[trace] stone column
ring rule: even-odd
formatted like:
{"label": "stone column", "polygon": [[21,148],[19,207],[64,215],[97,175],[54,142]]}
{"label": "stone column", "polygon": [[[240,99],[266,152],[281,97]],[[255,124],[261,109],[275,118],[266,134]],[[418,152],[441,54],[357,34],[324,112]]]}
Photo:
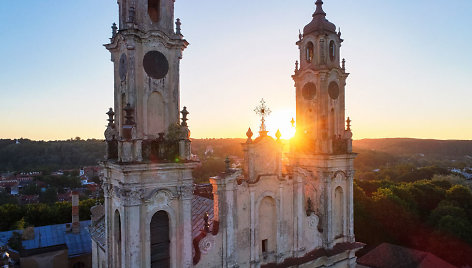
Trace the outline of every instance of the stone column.
{"label": "stone column", "polygon": [[347,180],[348,186],[348,190],[347,209],[348,213],[347,217],[348,217],[347,221],[348,225],[348,236],[349,242],[355,242],[354,225],[354,212],[353,187],[354,171],[349,171]]}
{"label": "stone column", "polygon": [[222,258],[221,267],[226,267],[227,261],[226,255],[228,254],[227,243],[227,238],[226,236],[227,230],[225,226],[227,220],[230,216],[227,215],[226,208],[226,186],[223,178],[219,177],[213,177],[215,178],[210,178],[210,182],[213,186],[214,204],[214,221],[219,221],[219,229],[222,233]]}
{"label": "stone column", "polygon": [[[111,240],[112,235],[111,224],[110,220],[113,219],[112,216],[111,202],[110,200],[112,196],[112,188],[110,184],[106,182],[104,182],[102,187],[104,192],[104,199],[105,221],[105,232],[106,238],[105,253],[107,257],[107,267],[111,268],[112,258],[112,238]],[[104,178],[104,180],[108,180],[107,174]],[[108,172],[108,169],[105,169],[104,172]]]}
{"label": "stone column", "polygon": [[180,267],[187,268],[191,268],[193,263],[192,248],[193,243],[192,234],[192,223],[191,210],[193,194],[193,186],[191,185],[180,186],[181,192],[181,213],[180,217],[181,219],[180,223],[183,228],[182,236],[183,238],[182,243],[181,254],[181,262],[182,262]]}
{"label": "stone column", "polygon": [[250,237],[250,260],[251,268],[253,267],[257,267],[258,253],[257,251],[256,253],[255,228],[255,190],[253,185],[249,185],[250,197],[250,228],[251,232]]}
{"label": "stone column", "polygon": [[323,221],[323,243],[325,247],[329,248],[333,248],[333,234],[332,205],[332,199],[331,178],[332,174],[326,171],[322,171],[320,177],[323,183],[323,193],[324,205],[323,212],[324,210]]}
{"label": "stone column", "polygon": [[225,228],[226,236],[226,261],[228,267],[232,267],[236,265],[237,258],[236,237],[235,219],[237,216],[235,212],[234,205],[236,196],[235,193],[236,188],[235,187],[235,178],[236,177],[233,176],[226,178],[226,224],[224,224]]}
{"label": "stone column", "polygon": [[121,190],[123,210],[123,214],[121,217],[122,224],[121,229],[123,230],[122,237],[122,252],[127,254],[121,254],[123,267],[145,267],[145,260],[143,256],[143,252],[144,242],[141,238],[141,227],[140,223],[142,222],[136,219],[141,219],[141,191],[137,190]]}
{"label": "stone column", "polygon": [[298,175],[296,179],[295,187],[296,199],[296,257],[301,257],[302,253],[303,245],[303,236],[304,238],[303,229],[303,224],[305,215],[303,207],[304,207],[303,188],[304,185],[302,176]]}

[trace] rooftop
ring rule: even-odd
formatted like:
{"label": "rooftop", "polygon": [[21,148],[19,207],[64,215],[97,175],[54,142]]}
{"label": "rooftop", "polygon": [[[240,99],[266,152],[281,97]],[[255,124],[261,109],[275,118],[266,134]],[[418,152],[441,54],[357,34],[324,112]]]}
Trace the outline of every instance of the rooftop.
{"label": "rooftop", "polygon": [[[68,249],[68,253],[69,257],[72,257],[90,253],[91,251],[91,240],[88,228],[92,221],[82,221],[80,224],[80,233],[76,234],[70,232],[66,232],[66,225],[62,224],[43,226],[34,228],[34,239],[28,240],[23,240],[23,247],[28,250],[50,247],[61,245],[66,245]],[[23,230],[10,230],[12,231],[0,232],[0,246],[6,245],[13,232],[23,233]]]}

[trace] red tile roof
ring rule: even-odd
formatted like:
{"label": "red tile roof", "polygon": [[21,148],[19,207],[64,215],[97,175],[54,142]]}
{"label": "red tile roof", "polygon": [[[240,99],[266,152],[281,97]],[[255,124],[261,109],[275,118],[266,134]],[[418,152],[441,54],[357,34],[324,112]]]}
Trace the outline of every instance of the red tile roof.
{"label": "red tile roof", "polygon": [[436,256],[430,253],[403,247],[387,243],[383,243],[365,255],[358,259],[357,263],[365,266],[379,268],[435,268],[439,267],[444,268],[455,268],[455,267]]}

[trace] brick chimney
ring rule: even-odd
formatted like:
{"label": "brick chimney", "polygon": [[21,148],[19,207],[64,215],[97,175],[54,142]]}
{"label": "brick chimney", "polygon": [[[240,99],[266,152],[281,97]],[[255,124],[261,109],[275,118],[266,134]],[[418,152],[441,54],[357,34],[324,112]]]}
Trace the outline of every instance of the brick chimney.
{"label": "brick chimney", "polygon": [[72,194],[72,232],[76,234],[80,233],[79,211],[79,194],[77,191],[73,191]]}

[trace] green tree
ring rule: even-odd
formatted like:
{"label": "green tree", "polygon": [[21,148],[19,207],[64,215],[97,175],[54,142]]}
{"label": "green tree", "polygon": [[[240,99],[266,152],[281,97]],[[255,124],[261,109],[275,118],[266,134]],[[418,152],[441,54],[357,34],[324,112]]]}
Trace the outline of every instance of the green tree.
{"label": "green tree", "polygon": [[62,223],[67,223],[71,222],[72,214],[72,206],[70,202],[56,202],[53,206],[53,213],[55,216],[56,222],[57,224]]}
{"label": "green tree", "polygon": [[30,183],[21,189],[20,194],[27,195],[36,195],[40,194],[40,188],[39,190],[36,184],[37,183]]}
{"label": "green tree", "polygon": [[46,189],[46,191],[41,193],[40,196],[40,202],[50,204],[57,202],[57,189],[54,187],[50,187]]}
{"label": "green tree", "polygon": [[13,249],[17,251],[20,251],[24,249],[22,242],[22,236],[21,234],[17,232],[13,232],[12,235],[8,241],[8,246]]}
{"label": "green tree", "polygon": [[0,227],[1,231],[5,231],[13,229],[14,226],[16,222],[17,222],[22,218],[24,214],[24,210],[19,205],[11,204],[6,204],[1,206],[0,207],[0,219],[2,219],[0,222]]}
{"label": "green tree", "polygon": [[450,202],[456,206],[464,209],[469,213],[472,209],[472,193],[470,189],[464,186],[460,185],[455,185],[446,192],[446,200]]}
{"label": "green tree", "polygon": [[79,216],[81,221],[86,220],[90,220],[91,213],[90,210],[96,204],[96,200],[94,199],[88,199],[79,202]]}

